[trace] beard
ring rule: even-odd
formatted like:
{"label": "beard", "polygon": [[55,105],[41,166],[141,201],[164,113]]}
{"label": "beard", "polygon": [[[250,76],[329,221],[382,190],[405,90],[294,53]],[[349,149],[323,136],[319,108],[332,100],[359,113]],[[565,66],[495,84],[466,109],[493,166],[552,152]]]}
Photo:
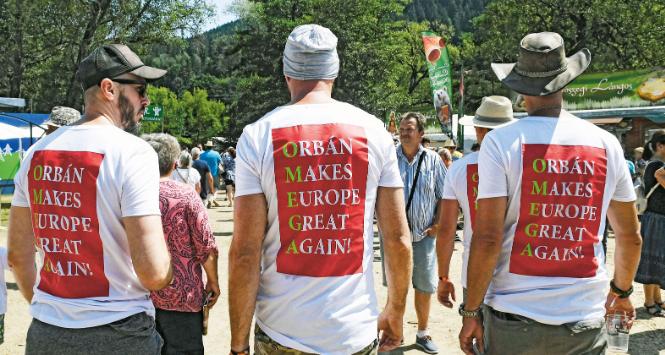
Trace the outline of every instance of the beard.
{"label": "beard", "polygon": [[121,114],[121,123],[124,131],[134,135],[138,136],[140,132],[141,124],[134,119],[137,113],[134,110],[128,99],[126,98],[124,94],[121,94],[119,98],[119,106]]}

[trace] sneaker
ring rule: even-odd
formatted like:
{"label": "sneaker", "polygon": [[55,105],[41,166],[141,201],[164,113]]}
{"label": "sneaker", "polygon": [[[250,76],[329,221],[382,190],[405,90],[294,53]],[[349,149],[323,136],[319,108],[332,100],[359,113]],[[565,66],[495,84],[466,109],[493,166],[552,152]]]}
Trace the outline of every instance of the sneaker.
{"label": "sneaker", "polygon": [[425,352],[429,354],[437,354],[438,352],[438,348],[434,343],[432,340],[431,336],[428,335],[424,337],[420,337],[416,336],[416,345],[417,345]]}
{"label": "sneaker", "polygon": [[216,200],[213,200],[213,203],[215,207],[221,207],[221,203],[220,205]]}
{"label": "sneaker", "polygon": [[212,208],[212,204],[211,201],[208,201],[206,206],[208,210],[209,209]]}

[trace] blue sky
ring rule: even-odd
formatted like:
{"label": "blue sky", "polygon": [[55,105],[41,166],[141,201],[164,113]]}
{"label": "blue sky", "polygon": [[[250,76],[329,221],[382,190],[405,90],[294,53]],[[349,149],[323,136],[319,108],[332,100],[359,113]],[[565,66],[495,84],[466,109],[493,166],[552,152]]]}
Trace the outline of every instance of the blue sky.
{"label": "blue sky", "polygon": [[218,26],[232,21],[236,19],[235,15],[228,13],[229,7],[237,0],[206,0],[207,3],[215,7],[215,15],[203,29],[205,31],[214,28]]}

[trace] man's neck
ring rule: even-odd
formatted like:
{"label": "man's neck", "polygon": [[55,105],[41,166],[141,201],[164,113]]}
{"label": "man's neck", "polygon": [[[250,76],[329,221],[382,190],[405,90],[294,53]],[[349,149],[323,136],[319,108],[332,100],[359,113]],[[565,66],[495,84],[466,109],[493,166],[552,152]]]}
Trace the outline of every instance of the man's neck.
{"label": "man's neck", "polygon": [[562,109],[563,108],[559,105],[554,105],[550,106],[546,106],[538,107],[528,111],[528,114],[531,116],[552,117],[557,118],[560,116]]}
{"label": "man's neck", "polygon": [[401,145],[403,153],[408,160],[411,161],[414,159],[420,149],[420,145],[419,144],[414,146],[410,145]]}
{"label": "man's neck", "polygon": [[319,104],[330,103],[335,101],[331,96],[330,92],[320,91],[316,91],[302,92],[292,96],[290,104],[294,105],[311,104]]}
{"label": "man's neck", "polygon": [[122,127],[121,123],[115,119],[115,115],[111,112],[107,112],[106,110],[103,110],[91,108],[92,109],[86,109],[82,118],[77,124],[86,125],[109,125],[107,124],[113,125],[119,128],[123,128]]}

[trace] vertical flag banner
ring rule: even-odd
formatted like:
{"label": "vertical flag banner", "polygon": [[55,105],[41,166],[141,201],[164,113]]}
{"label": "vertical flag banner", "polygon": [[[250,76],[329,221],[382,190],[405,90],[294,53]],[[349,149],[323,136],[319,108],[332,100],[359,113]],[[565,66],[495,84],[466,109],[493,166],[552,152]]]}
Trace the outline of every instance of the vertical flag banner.
{"label": "vertical flag banner", "polygon": [[443,133],[452,138],[453,126],[452,118],[453,114],[453,109],[451,97],[452,93],[451,68],[445,40],[439,36],[431,32],[422,32],[422,37],[433,97],[434,105],[437,117]]}

